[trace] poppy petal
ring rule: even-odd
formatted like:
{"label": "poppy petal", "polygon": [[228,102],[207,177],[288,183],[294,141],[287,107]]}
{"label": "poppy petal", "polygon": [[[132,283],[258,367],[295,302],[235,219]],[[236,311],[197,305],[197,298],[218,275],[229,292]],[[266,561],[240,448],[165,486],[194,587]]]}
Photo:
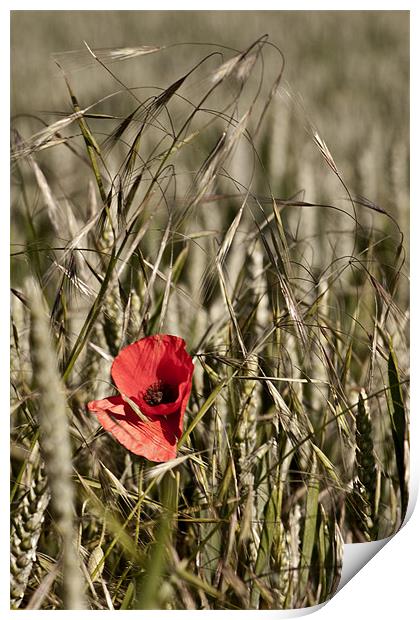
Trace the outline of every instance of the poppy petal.
{"label": "poppy petal", "polygon": [[164,462],[176,457],[177,440],[182,434],[182,415],[180,410],[172,415],[149,418],[145,421],[141,420],[129,405],[119,395],[101,400],[88,402],[87,408],[96,415],[100,424],[118,440],[121,444],[134,453],[156,462]]}
{"label": "poppy petal", "polygon": [[[184,395],[184,390],[192,376],[193,366],[191,358],[185,349],[185,341],[177,336],[157,334],[140,340],[124,348],[114,360],[111,371],[114,381],[120,392],[131,397],[141,398],[147,388],[154,383],[162,381],[174,386],[179,386],[178,398],[183,399]],[[149,411],[150,415],[156,415],[156,408],[150,408],[154,411]],[[163,411],[165,415],[170,412],[169,408]]]}

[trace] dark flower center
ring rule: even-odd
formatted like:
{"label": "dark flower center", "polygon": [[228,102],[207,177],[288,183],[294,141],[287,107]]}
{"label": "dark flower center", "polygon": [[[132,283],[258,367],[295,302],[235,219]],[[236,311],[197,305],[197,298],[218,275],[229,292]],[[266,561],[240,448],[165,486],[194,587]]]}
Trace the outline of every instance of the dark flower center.
{"label": "dark flower center", "polygon": [[143,398],[146,403],[151,406],[156,406],[162,404],[167,404],[176,401],[177,395],[175,387],[165,383],[159,380],[158,382],[151,384],[145,391]]}

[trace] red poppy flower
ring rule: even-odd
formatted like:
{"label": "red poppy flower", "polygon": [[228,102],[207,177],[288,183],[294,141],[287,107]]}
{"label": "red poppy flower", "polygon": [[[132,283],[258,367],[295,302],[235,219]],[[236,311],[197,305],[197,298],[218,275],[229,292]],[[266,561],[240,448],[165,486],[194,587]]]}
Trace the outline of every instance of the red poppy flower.
{"label": "red poppy flower", "polygon": [[106,398],[102,400],[89,402],[87,406],[89,411],[96,414],[100,424],[123,445],[135,454],[141,455],[152,461],[162,462],[170,460],[176,456],[177,441],[181,435],[184,415],[191,389],[193,369],[192,359],[185,349],[184,339],[170,335],[154,335],[140,340],[124,348],[117,356],[112,364],[111,373],[120,395]]}

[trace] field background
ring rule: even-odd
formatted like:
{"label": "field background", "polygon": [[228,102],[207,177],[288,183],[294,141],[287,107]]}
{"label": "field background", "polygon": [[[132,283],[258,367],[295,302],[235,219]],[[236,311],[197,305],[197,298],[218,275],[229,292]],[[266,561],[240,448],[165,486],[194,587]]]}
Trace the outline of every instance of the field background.
{"label": "field background", "polygon": [[[162,12],[50,11],[12,12],[11,25],[11,114],[38,113],[69,110],[66,87],[51,57],[53,53],[83,49],[83,40],[93,48],[125,47],[195,41],[214,43],[242,49],[264,34],[283,51],[286,62],[282,85],[289,87],[293,96],[302,101],[307,115],[327,144],[351,189],[386,207],[398,220],[408,241],[409,59],[409,15],[402,11],[312,11],[193,12],[185,11]],[[278,104],[282,111],[271,130],[273,155],[272,160],[274,190],[281,188],[282,177],[287,173],[289,187],[296,191],[304,187],[306,199],[315,202],[327,197],[342,195],[340,187],[324,165],[303,128],[303,122],[293,103],[289,114],[286,104]],[[190,51],[188,47],[174,52],[170,51],[119,63],[118,77],[131,87],[143,84],[165,86],[190,67]],[[81,105],[88,105],[116,89],[115,81],[96,67],[84,68],[87,57],[70,63]],[[25,135],[40,129],[38,124],[28,124]],[[270,71],[278,69],[279,58],[273,56]],[[302,163],[298,170],[287,162],[296,158]],[[291,169],[298,176],[295,183],[290,177]]]}
{"label": "field background", "polygon": [[[409,16],[407,12],[147,12],[12,12],[11,25],[11,98],[15,159],[12,175],[12,605],[31,608],[135,609],[140,608],[263,609],[311,606],[330,597],[339,580],[342,543],[386,537],[398,529],[407,499],[408,263],[409,200]],[[182,335],[197,364],[179,461],[160,468],[127,453],[85,413],[86,402],[110,394],[109,366],[117,351],[137,337],[160,331]],[[109,148],[111,131],[133,111],[133,100],[123,84],[141,98],[159,94],[219,45],[243,51],[265,33],[286,59],[284,73],[256,137],[255,125],[282,65],[282,55],[264,44],[264,84],[249,121],[251,139],[235,129],[258,84],[260,64],[221,75],[217,67],[236,53],[230,49],[199,67],[178,91],[195,104],[218,78],[221,86],[208,100],[213,124],[200,131],[206,115],[194,113],[190,137],[167,154],[174,167],[148,195],[149,170],[158,170],[168,144],[157,142],[162,126],[169,137],[172,121],[178,128],[191,104],[176,96],[162,109],[141,138],[141,159],[136,152],[133,130]],[[115,92],[91,110],[102,117],[86,117],[97,144],[104,190],[94,175],[77,122],[65,128],[66,143],[39,150],[31,135],[73,112],[68,89],[51,55],[62,65],[82,109]],[[82,41],[94,49],[160,46],[162,51],[109,64],[114,77],[92,60]],[[112,259],[128,239],[125,216],[140,235],[139,245]],[[101,212],[74,249],[64,251],[80,229]],[[141,181],[136,197],[121,215],[136,177]],[[350,195],[367,197],[363,205],[351,205]],[[231,101],[227,117],[221,114],[226,101]],[[253,194],[239,210],[248,188]],[[155,159],[155,143],[164,150]]]}

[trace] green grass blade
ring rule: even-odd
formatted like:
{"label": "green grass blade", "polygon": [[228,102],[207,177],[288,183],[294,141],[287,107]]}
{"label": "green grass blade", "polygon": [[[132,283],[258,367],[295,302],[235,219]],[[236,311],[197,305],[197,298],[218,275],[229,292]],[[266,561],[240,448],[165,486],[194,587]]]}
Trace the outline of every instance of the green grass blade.
{"label": "green grass blade", "polygon": [[177,508],[179,488],[179,476],[173,476],[170,471],[164,478],[161,483],[162,487],[162,505],[163,509],[155,542],[151,548],[149,557],[145,567],[145,571],[143,576],[139,581],[135,596],[133,603],[133,609],[157,609],[161,608],[161,590],[160,586],[165,572],[168,560],[168,554],[171,544],[171,539],[174,526],[174,516],[177,512]]}
{"label": "green grass blade", "polygon": [[196,576],[185,569],[181,566],[175,567],[175,572],[176,576],[195,588],[204,592],[213,598],[218,599],[222,599],[223,597],[222,593],[221,593],[212,586],[206,582],[202,579]]}
{"label": "green grass blade", "polygon": [[306,505],[306,510],[304,526],[304,531],[301,560],[300,567],[301,567],[300,582],[300,595],[304,598],[307,586],[317,529],[318,504],[319,490],[319,478],[317,474],[317,462],[315,458],[314,459],[308,486]]}
{"label": "green grass blade", "polygon": [[406,472],[405,457],[405,447],[404,447],[406,432],[406,417],[401,388],[401,384],[397,360],[391,344],[388,362],[388,377],[389,381],[391,406],[390,408],[391,426],[395,452],[401,499],[401,508],[402,514],[401,519],[403,520],[406,512],[408,501],[408,493],[405,476]]}
{"label": "green grass blade", "polygon": [[[105,204],[107,198],[99,166],[97,155],[100,155],[100,149],[85,119],[81,115],[78,120],[79,126],[83,136],[88,154],[102,200]],[[76,113],[81,112],[81,108],[66,76],[64,77],[71,99],[73,108]]]}
{"label": "green grass blade", "polygon": [[224,381],[216,386],[204,403],[186,430],[183,434],[178,443],[178,448],[180,448],[186,441],[190,435],[213,404],[223,388],[226,386],[226,382]]}
{"label": "green grass blade", "polygon": [[250,604],[250,609],[258,609],[261,594],[261,590],[259,586],[260,579],[264,585],[268,585],[261,577],[266,571],[270,563],[270,557],[275,531],[277,515],[278,490],[275,486],[266,504],[264,511],[264,520],[260,543],[256,563],[255,571],[257,580],[253,582],[251,591]]}

